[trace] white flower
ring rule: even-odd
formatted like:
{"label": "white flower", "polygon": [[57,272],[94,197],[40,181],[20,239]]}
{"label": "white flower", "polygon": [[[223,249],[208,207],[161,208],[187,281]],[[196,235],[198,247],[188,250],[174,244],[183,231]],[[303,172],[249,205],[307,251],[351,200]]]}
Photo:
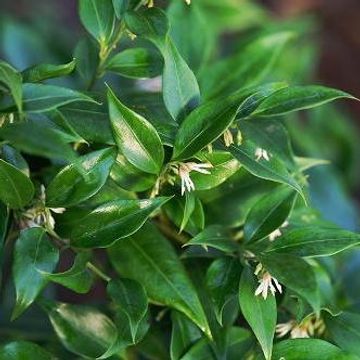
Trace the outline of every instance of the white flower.
{"label": "white flower", "polygon": [[273,242],[274,240],[282,235],[282,233],[280,229],[280,228],[284,228],[288,226],[289,225],[288,221],[286,221],[280,226],[281,227],[275,230],[271,233],[269,235],[269,241]]}
{"label": "white flower", "polygon": [[280,284],[276,278],[271,276],[269,272],[262,270],[262,266],[260,263],[255,270],[255,275],[258,275],[261,271],[262,273],[261,277],[259,280],[259,285],[255,291],[255,296],[259,296],[261,294],[264,299],[266,299],[268,295],[269,289],[273,296],[275,295],[276,291],[279,291],[279,293],[282,293],[282,288]]}
{"label": "white flower", "polygon": [[191,4],[191,0],[185,0],[186,4],[189,5]]}
{"label": "white flower", "polygon": [[225,146],[228,147],[232,144],[234,144],[234,139],[232,134],[230,130],[228,128],[224,133],[223,135],[224,139]]}
{"label": "white flower", "polygon": [[271,233],[269,235],[269,241],[271,241],[271,242],[275,240],[276,238],[281,236],[282,234],[280,230],[281,229],[277,229],[275,230]]}
{"label": "white flower", "polygon": [[202,163],[188,162],[186,163],[179,163],[178,168],[174,171],[180,176],[181,182],[181,195],[183,195],[186,191],[190,192],[194,190],[195,190],[195,186],[193,182],[190,177],[190,172],[193,171],[198,172],[204,174],[210,174],[210,173],[209,169],[213,167],[210,163]]}
{"label": "white flower", "polygon": [[269,161],[270,159],[269,155],[267,151],[259,147],[255,149],[255,155],[256,161],[258,161],[263,158],[264,160]]}
{"label": "white flower", "polygon": [[294,320],[291,320],[285,323],[281,323],[276,325],[276,333],[278,337],[283,337],[290,333],[296,324]]}

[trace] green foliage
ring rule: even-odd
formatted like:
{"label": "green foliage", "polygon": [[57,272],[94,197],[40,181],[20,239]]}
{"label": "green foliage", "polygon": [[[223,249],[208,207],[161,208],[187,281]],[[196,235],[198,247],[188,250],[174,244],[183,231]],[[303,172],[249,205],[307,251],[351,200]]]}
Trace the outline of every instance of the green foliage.
{"label": "green foliage", "polygon": [[[342,256],[332,256],[359,245],[360,234],[327,221],[316,210],[316,206],[334,212],[333,219],[347,219],[350,206],[336,176],[325,165],[317,176],[318,167],[335,159],[349,180],[355,172],[357,138],[342,120],[329,121],[329,115],[342,114],[334,107],[317,108],[336,99],[356,99],[345,92],[317,85],[295,84],[294,79],[307,79],[308,64],[298,62],[304,41],[303,22],[273,23],[264,9],[254,2],[195,0],[189,5],[179,0],[159,2],[132,0],[78,0],[78,13],[84,32],[73,50],[65,47],[50,57],[44,42],[25,27],[6,24],[0,50],[6,58],[0,64],[0,263],[3,276],[0,329],[0,360],[54,359],[259,360],[320,360],[357,359],[360,355],[359,307],[348,294],[359,290],[358,285],[343,283],[337,277],[343,269]],[[77,294],[75,301],[63,302],[69,292]],[[314,127],[302,128],[304,116]],[[58,37],[55,43],[66,44],[57,28]]]}

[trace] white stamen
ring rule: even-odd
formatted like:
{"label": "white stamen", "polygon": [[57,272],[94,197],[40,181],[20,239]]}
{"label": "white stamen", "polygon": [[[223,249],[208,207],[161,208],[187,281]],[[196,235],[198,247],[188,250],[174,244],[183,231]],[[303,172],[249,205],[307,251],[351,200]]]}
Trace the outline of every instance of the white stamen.
{"label": "white stamen", "polygon": [[259,147],[255,149],[255,155],[256,161],[263,159],[267,161],[271,160],[270,159],[270,157],[267,151]]}
{"label": "white stamen", "polygon": [[195,190],[195,185],[191,179],[190,176],[190,172],[193,171],[198,172],[204,174],[211,174],[209,170],[206,170],[213,167],[210,163],[201,163],[189,162],[187,163],[179,163],[178,167],[175,171],[173,168],[173,171],[177,173],[180,177],[181,181],[181,195],[183,195],[186,191],[190,192],[194,190]]}
{"label": "white stamen", "polygon": [[230,130],[228,128],[224,133],[223,135],[224,139],[225,146],[228,147],[233,144],[234,144],[234,139],[232,134]]}
{"label": "white stamen", "polygon": [[260,286],[259,284],[258,288],[255,291],[255,296],[262,295],[263,298],[266,299],[268,295],[269,289],[271,293],[274,296],[277,290],[280,293],[282,293],[282,288],[277,279],[271,276],[269,272],[264,272],[261,279],[259,279]]}
{"label": "white stamen", "polygon": [[282,234],[280,230],[281,229],[277,229],[275,230],[271,233],[269,235],[269,241],[273,242],[276,238],[280,237]]}

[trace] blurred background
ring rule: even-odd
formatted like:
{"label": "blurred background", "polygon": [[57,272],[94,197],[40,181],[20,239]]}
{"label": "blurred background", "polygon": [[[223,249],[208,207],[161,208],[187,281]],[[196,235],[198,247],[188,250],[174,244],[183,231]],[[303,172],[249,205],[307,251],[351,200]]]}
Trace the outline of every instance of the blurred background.
{"label": "blurred background", "polygon": [[[341,89],[360,99],[360,0],[221,0],[222,13],[216,7],[217,0],[191,0],[200,2],[209,12],[209,18],[205,25],[221,27],[221,34],[215,47],[214,59],[237,50],[259,32],[286,29],[294,31],[297,36],[281,55],[275,71],[268,80],[284,80],[294,84],[321,84]],[[330,160],[332,164],[314,169],[309,174],[312,204],[324,218],[351,230],[360,231],[360,103],[353,101],[341,101],[314,110],[298,113],[282,119],[289,130],[296,155]],[[84,32],[77,16],[77,0],[0,0],[0,57],[21,70],[37,63],[61,64],[70,61],[74,53],[74,49]],[[358,302],[360,297],[360,279],[356,275],[360,270],[360,251],[352,251],[343,263],[339,282],[348,282],[351,286],[346,287],[347,295]],[[22,323],[10,330],[16,333],[18,326],[33,328],[31,321],[40,321],[37,313],[30,312]],[[65,86],[80,87],[77,76],[65,78]],[[198,33],[187,26],[185,30],[190,42],[194,40]],[[73,294],[69,295],[64,289],[58,298],[77,302]],[[88,295],[92,299],[102,297],[101,288]],[[7,324],[3,325],[0,315],[0,336]],[[161,6],[166,6],[167,0],[154,1]],[[45,325],[41,322],[39,329],[44,330]],[[37,335],[34,331],[31,335],[36,339]],[[5,304],[8,297],[4,296]],[[68,264],[63,264],[66,269]]]}

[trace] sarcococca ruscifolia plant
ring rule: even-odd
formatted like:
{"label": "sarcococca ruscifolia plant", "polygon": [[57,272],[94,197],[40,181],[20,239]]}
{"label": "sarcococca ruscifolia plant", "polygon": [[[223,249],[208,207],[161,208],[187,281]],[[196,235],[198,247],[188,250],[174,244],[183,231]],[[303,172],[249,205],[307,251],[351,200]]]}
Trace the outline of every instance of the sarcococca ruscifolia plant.
{"label": "sarcococca ruscifolia plant", "polygon": [[[45,340],[13,335],[1,340],[0,359],[127,359],[216,360],[255,359],[318,360],[357,359],[360,354],[360,315],[356,308],[347,311],[332,279],[329,257],[360,244],[360,235],[326,222],[311,207],[307,172],[311,168],[324,165],[327,161],[294,155],[285,120],[304,110],[314,108],[339,99],[356,100],[348,93],[324,86],[299,84],[279,76],[287,47],[298,41],[296,32],[283,25],[259,28],[266,13],[252,2],[202,0],[158,2],[135,0],[78,0],[78,10],[84,33],[68,62],[63,64],[40,63],[19,70],[7,61],[0,61],[0,231],[3,287],[14,287],[11,319],[15,324],[37,307],[48,320],[50,330]],[[79,295],[76,302],[62,303],[53,293],[62,286]],[[98,303],[86,296],[100,281],[106,292]],[[222,33],[239,33],[236,46],[223,44]],[[251,36],[241,30],[258,26]],[[64,259],[73,263],[64,268]]]}

